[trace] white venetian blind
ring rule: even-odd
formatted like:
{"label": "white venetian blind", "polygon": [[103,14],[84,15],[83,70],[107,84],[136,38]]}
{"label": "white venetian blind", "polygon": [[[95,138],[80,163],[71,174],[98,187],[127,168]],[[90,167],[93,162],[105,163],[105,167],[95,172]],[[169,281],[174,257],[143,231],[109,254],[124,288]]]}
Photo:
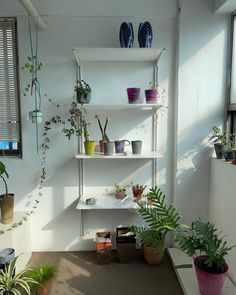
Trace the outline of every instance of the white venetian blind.
{"label": "white venetian blind", "polygon": [[16,142],[20,142],[19,121],[18,92],[17,85],[17,55],[16,32],[16,19],[12,18],[0,18],[0,141]]}

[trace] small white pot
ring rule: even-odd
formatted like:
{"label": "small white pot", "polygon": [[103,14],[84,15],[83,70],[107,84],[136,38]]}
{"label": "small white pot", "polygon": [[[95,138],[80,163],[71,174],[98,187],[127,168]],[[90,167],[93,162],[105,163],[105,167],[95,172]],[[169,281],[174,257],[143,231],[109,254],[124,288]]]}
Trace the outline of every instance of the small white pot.
{"label": "small white pot", "polygon": [[43,116],[42,112],[38,111],[35,110],[35,111],[30,112],[30,115],[32,119],[32,123],[42,123],[42,120]]}

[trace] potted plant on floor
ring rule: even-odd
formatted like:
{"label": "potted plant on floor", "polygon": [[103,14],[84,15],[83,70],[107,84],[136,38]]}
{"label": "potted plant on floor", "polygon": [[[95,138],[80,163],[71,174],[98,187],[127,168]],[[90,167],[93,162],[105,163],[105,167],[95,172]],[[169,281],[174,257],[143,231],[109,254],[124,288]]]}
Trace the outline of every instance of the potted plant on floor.
{"label": "potted plant on floor", "polygon": [[0,294],[3,295],[19,295],[23,293],[30,295],[32,294],[29,286],[38,285],[38,282],[36,281],[32,278],[28,276],[27,275],[28,269],[26,268],[21,271],[17,273],[16,274],[15,268],[18,257],[15,257],[3,271],[3,268],[0,272]]}
{"label": "potted plant on floor", "polygon": [[74,88],[74,89],[76,93],[77,102],[81,104],[86,104],[90,103],[91,98],[91,94],[92,90],[88,83],[83,80],[77,80],[76,85]]}
{"label": "potted plant on floor", "polygon": [[31,292],[32,295],[45,295],[49,294],[51,286],[51,282],[54,277],[55,279],[55,277],[57,273],[57,268],[55,265],[46,263],[38,266],[34,266],[29,269],[27,273],[27,276],[31,278],[39,284],[30,284],[30,288]]}
{"label": "potted plant on floor", "polygon": [[[228,246],[226,241],[223,240],[222,233],[218,233],[218,231],[214,224],[209,222],[203,222],[200,219],[192,222],[190,227],[188,228],[178,230],[175,239],[179,246],[186,254],[194,259],[194,265],[196,273],[200,294],[205,295],[220,295],[222,291],[223,286],[228,270],[228,266],[225,261],[225,257],[232,248],[236,246]],[[189,267],[188,265],[186,266],[176,266],[179,267]]]}
{"label": "potted plant on floor", "polygon": [[167,205],[165,201],[165,196],[160,189],[159,190],[156,185],[155,187],[150,189],[147,197],[152,199],[152,205],[148,205],[147,202],[138,202],[138,213],[143,219],[146,224],[145,226],[134,225],[130,228],[136,235],[140,237],[144,254],[145,261],[149,264],[156,264],[160,263],[163,257],[165,246],[165,239],[167,232],[175,230],[180,227],[179,221],[181,216],[180,215],[172,204]]}
{"label": "potted plant on floor", "polygon": [[14,194],[8,192],[8,186],[6,180],[6,178],[9,178],[9,176],[6,170],[6,168],[4,164],[0,161],[0,178],[2,179],[5,189],[5,193],[0,195],[0,203],[2,218],[4,224],[8,224],[13,222],[14,200]]}

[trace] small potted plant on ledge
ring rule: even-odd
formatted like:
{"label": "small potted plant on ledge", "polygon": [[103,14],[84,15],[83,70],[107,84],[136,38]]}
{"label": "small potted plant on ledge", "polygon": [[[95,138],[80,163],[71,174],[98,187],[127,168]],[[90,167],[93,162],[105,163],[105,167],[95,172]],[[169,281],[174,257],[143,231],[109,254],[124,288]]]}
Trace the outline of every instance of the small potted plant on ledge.
{"label": "small potted plant on ledge", "polygon": [[5,194],[0,195],[0,203],[2,218],[4,224],[9,224],[13,222],[14,201],[14,194],[8,192],[8,186],[6,180],[6,178],[9,178],[9,176],[6,170],[6,168],[4,164],[0,161],[0,177],[2,180],[4,184],[5,188]]}
{"label": "small potted plant on ledge", "polygon": [[80,125],[82,129],[84,138],[84,142],[85,154],[88,155],[94,155],[95,145],[96,147],[96,141],[90,141],[89,137],[88,128],[91,124],[87,122],[86,121],[84,115],[80,117]]}
{"label": "small potted plant on ledge", "polygon": [[[228,266],[225,261],[225,257],[234,246],[228,246],[226,241],[221,237],[221,233],[217,233],[217,229],[213,223],[208,222],[204,222],[200,220],[193,221],[189,228],[179,229],[177,232],[175,240],[186,254],[194,259],[194,265],[196,273],[200,294],[205,295],[220,295],[222,291],[223,286],[228,270]],[[190,265],[181,265],[176,268],[193,267]]]}
{"label": "small potted plant on ledge", "polygon": [[213,142],[216,155],[217,159],[222,159],[224,155],[224,151],[225,147],[227,144],[227,134],[226,132],[222,132],[221,129],[215,126],[213,128],[213,133],[209,140],[209,141]]}
{"label": "small potted plant on ledge", "polygon": [[180,219],[180,215],[172,204],[168,205],[165,202],[165,195],[156,186],[150,189],[147,196],[152,199],[152,205],[148,205],[147,202],[138,202],[138,214],[142,217],[146,224],[145,226],[134,225],[130,228],[136,235],[140,237],[142,245],[145,261],[149,264],[159,264],[163,258],[165,247],[165,238],[167,233],[176,229],[180,227],[179,221]]}
{"label": "small potted plant on ledge", "polygon": [[74,88],[74,89],[76,93],[77,102],[81,104],[89,104],[91,99],[91,94],[92,90],[88,83],[83,80],[77,80],[76,85]]}

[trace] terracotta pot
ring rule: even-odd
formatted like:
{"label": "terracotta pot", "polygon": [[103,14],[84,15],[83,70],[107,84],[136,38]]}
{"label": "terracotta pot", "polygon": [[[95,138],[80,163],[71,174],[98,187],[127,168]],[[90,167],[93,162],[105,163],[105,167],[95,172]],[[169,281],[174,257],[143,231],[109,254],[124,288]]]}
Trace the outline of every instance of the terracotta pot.
{"label": "terracotta pot", "polygon": [[199,268],[198,263],[199,260],[203,259],[203,260],[207,258],[206,254],[205,256],[200,256],[196,257],[194,261],[194,265],[196,273],[199,289],[201,295],[221,295],[225,279],[227,275],[228,270],[228,266],[225,262],[224,270],[225,269],[224,273],[218,274],[214,274],[208,273]]}
{"label": "terracotta pot", "polygon": [[41,287],[37,289],[37,295],[48,295],[51,289],[51,281],[48,282]]}
{"label": "terracotta pot", "polygon": [[144,258],[147,263],[152,265],[155,264],[159,264],[162,260],[164,253],[165,248],[164,245],[161,246],[157,248],[149,247],[145,245],[143,245],[143,248]]}
{"label": "terracotta pot", "polygon": [[115,196],[117,199],[122,199],[126,197],[127,195],[126,189],[122,189],[118,191],[116,191]]}
{"label": "terracotta pot", "polygon": [[13,222],[14,203],[14,194],[10,193],[9,194],[5,195],[7,194],[0,195],[0,202],[1,212],[3,224],[9,224]]}
{"label": "terracotta pot", "polygon": [[100,152],[103,153],[104,153],[104,143],[108,142],[105,140],[100,140],[99,143]]}

